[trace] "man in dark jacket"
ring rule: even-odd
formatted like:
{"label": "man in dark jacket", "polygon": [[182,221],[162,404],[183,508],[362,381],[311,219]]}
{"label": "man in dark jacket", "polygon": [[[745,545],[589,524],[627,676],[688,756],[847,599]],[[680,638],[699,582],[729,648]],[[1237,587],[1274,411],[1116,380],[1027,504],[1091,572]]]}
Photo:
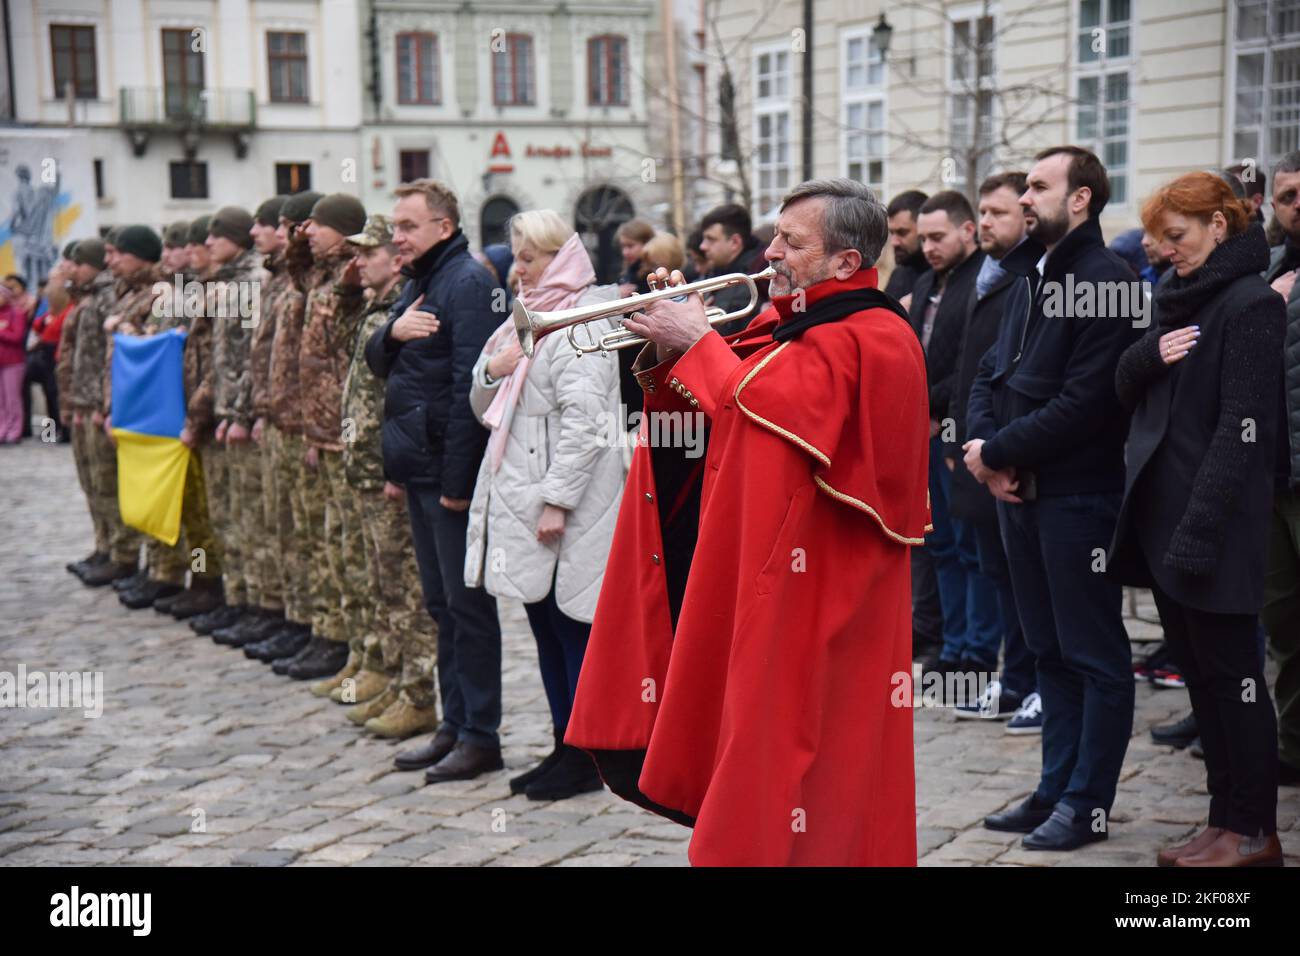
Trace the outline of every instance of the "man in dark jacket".
{"label": "man in dark jacket", "polygon": [[916,227],[929,268],[914,285],[909,318],[925,352],[929,400],[930,434],[929,488],[933,529],[926,537],[925,547],[912,550],[914,565],[932,562],[942,613],[942,649],[936,667],[945,672],[995,670],[997,653],[996,591],[985,577],[970,578],[967,570],[978,569],[973,537],[961,529],[962,544],[948,510],[950,474],[942,458],[945,425],[954,439],[949,411],[967,304],[984,255],[978,248],[973,211],[965,197],[956,191],[943,191],[929,198],[920,208]]}
{"label": "man in dark jacket", "polygon": [[1279,721],[1279,781],[1286,785],[1300,784],[1300,283],[1296,283],[1296,271],[1300,266],[1300,150],[1285,155],[1272,169],[1274,215],[1285,234],[1283,242],[1272,249],[1269,268],[1263,276],[1287,302],[1284,348],[1284,416],[1280,421],[1285,440],[1280,441],[1276,468],[1272,534],[1264,605],[1261,616],[1279,666],[1275,689]]}
{"label": "man in dark jacket", "polygon": [[1108,175],[1096,155],[1071,145],[1038,153],[1022,198],[1030,239],[1002,261],[1015,276],[997,341],[983,357],[969,400],[965,466],[997,497],[1000,522],[1025,639],[1035,655],[1043,706],[1042,771],[1037,789],[1021,805],[985,818],[990,829],[1026,833],[1025,848],[1067,850],[1104,838],[1132,725],[1134,694],[1130,649],[1121,614],[1122,587],[1105,569],[1105,556],[1114,532],[1125,479],[1124,450],[1128,418],[1116,395],[1113,378],[1120,353],[1139,335],[1146,301],[1132,298],[1134,278],[1126,262],[1105,248],[1098,218],[1109,197]]}
{"label": "man in dark jacket", "polygon": [[[731,203],[718,206],[705,215],[701,223],[702,237],[698,248],[709,263],[708,277],[716,277],[734,273],[755,274],[768,266],[763,254],[764,250],[752,233],[752,221],[748,212],[742,205]],[[737,284],[714,292],[707,301],[709,305],[731,312],[743,309],[749,302],[748,286]],[[766,300],[767,282],[758,283],[760,295],[753,308],[749,310],[744,318],[718,326],[719,333],[725,335],[743,330],[754,315],[761,311]]]}
{"label": "man in dark jacket", "polygon": [[[949,510],[955,525],[974,537],[978,568],[967,575],[981,574],[997,591],[998,629],[1004,645],[1004,662],[999,679],[990,683],[978,704],[957,707],[957,717],[1010,718],[1007,733],[1028,734],[1041,730],[1035,662],[1024,641],[999,528],[995,500],[963,465],[961,446],[968,438],[967,409],[969,394],[982,356],[996,342],[1005,303],[1015,277],[1001,266],[1001,260],[1025,240],[1025,218],[1018,199],[1025,192],[1026,178],[1024,172],[1005,172],[988,177],[979,188],[979,242],[985,255],[967,306],[967,314],[949,408],[955,426],[945,438],[944,456],[951,475]],[[996,665],[997,648],[994,644],[990,655]]]}
{"label": "man in dark jacket", "polygon": [[488,433],[474,417],[468,399],[472,369],[487,339],[505,317],[505,302],[487,270],[473,258],[459,226],[459,207],[455,194],[437,181],[422,179],[398,187],[392,220],[394,243],[409,264],[401,270],[408,280],[386,323],[373,334],[366,347],[366,360],[373,373],[387,380],[382,441],[385,479],[405,488],[426,608],[438,623],[438,672],[444,720],[428,745],[397,755],[399,770],[427,768],[426,782],[467,779],[502,767],[498,731],[501,714],[501,635],[495,601],[484,589],[465,587],[464,571],[468,510]]}
{"label": "man in dark jacket", "polygon": [[905,309],[910,303],[908,299],[917,280],[929,267],[921,247],[921,240],[917,231],[917,219],[928,195],[918,190],[908,190],[895,196],[887,208],[890,244],[894,267],[885,288],[886,293],[904,304]]}

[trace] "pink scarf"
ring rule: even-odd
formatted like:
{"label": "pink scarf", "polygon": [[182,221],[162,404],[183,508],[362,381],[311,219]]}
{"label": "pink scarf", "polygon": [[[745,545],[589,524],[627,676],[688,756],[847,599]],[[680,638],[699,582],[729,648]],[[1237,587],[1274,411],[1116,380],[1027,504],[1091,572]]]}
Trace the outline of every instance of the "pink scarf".
{"label": "pink scarf", "polygon": [[[543,272],[535,288],[520,295],[520,299],[530,309],[538,311],[555,311],[573,307],[596,278],[588,253],[576,233],[569,237]],[[497,389],[497,393],[483,417],[484,424],[493,430],[487,446],[492,473],[499,469],[504,453],[515,408],[523,387],[531,361],[525,355]],[[495,355],[516,333],[512,319],[508,318],[493,334],[486,343],[485,350],[489,356]]]}

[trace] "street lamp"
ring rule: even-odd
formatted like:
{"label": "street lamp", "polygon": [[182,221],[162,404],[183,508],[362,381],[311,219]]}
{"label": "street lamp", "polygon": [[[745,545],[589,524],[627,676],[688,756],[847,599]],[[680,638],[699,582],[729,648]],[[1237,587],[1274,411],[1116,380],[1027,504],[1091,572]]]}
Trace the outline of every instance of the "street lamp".
{"label": "street lamp", "polygon": [[890,46],[894,26],[888,23],[885,13],[882,12],[878,22],[872,30],[873,40],[883,59],[887,56]]}

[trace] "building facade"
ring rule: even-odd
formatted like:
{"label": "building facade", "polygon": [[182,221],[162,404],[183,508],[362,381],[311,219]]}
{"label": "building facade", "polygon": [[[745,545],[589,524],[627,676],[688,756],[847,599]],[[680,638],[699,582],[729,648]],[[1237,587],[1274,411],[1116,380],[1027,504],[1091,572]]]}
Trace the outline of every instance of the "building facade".
{"label": "building facade", "polygon": [[[1111,172],[1113,197],[1102,220],[1108,234],[1137,224],[1142,199],[1163,182],[1185,171],[1243,163],[1262,172],[1300,142],[1300,5],[1291,0],[981,0],[947,3],[884,3],[877,0],[814,0],[810,34],[802,20],[803,4],[768,0],[716,0],[705,7],[717,27],[715,49],[729,50],[736,97],[736,130],[755,216],[770,219],[783,192],[806,176],[850,176],[870,185],[886,198],[908,188],[974,190],[988,171],[1027,166],[1036,150],[1070,141],[1094,148]],[[811,163],[804,167],[805,60],[811,59]],[[726,124],[718,111],[710,160],[722,155]],[[732,174],[731,191],[742,194],[740,178]]]}
{"label": "building facade", "polygon": [[360,194],[358,151],[361,119],[360,60],[360,10],[355,0],[9,0],[16,122],[23,126],[80,128],[88,134],[101,228],[129,222],[163,223],[193,217],[226,203],[252,208],[270,194],[304,188]]}

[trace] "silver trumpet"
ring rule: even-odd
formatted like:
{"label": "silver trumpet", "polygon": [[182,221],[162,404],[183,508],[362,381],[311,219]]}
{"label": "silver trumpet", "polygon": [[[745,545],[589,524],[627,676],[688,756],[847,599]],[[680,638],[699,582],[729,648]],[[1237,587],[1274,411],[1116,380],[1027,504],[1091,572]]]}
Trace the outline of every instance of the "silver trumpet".
{"label": "silver trumpet", "polygon": [[650,277],[651,291],[612,301],[548,312],[530,310],[516,297],[513,307],[513,320],[522,350],[526,356],[532,357],[540,339],[558,330],[566,329],[569,343],[579,355],[600,351],[606,352],[645,344],[648,340],[626,329],[611,330],[594,342],[579,343],[575,337],[577,328],[588,323],[641,311],[650,303],[663,298],[674,298],[692,293],[710,293],[733,285],[745,284],[749,291],[749,303],[743,308],[728,313],[715,307],[705,310],[710,326],[747,317],[759,302],[759,293],[756,283],[774,277],[775,271],[771,266],[755,274],[734,273],[675,286],[656,287],[655,277]]}

